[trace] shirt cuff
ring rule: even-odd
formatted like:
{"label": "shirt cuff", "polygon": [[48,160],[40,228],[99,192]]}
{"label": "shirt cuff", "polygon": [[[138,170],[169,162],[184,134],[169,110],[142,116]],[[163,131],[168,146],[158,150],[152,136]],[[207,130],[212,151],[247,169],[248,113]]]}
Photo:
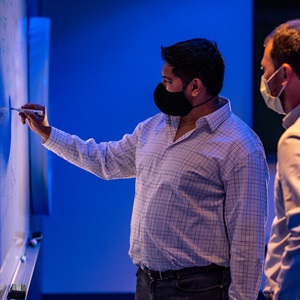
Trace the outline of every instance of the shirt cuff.
{"label": "shirt cuff", "polygon": [[67,143],[69,134],[66,133],[54,127],[52,127],[51,132],[47,140],[42,145],[49,150],[53,151],[54,152],[58,152],[60,149],[65,148],[65,147]]}

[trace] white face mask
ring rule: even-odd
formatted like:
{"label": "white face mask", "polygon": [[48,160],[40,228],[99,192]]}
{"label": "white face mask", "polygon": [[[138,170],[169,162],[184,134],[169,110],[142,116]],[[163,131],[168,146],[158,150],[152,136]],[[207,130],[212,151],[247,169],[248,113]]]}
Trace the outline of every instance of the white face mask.
{"label": "white face mask", "polygon": [[281,94],[285,87],[285,85],[282,87],[280,91],[276,97],[272,96],[270,90],[268,83],[279,71],[282,67],[280,67],[280,68],[276,70],[268,80],[267,80],[263,77],[261,77],[261,82],[260,91],[263,98],[267,106],[268,107],[279,114],[281,114],[286,115],[286,114],[282,106],[280,98],[279,98]]}

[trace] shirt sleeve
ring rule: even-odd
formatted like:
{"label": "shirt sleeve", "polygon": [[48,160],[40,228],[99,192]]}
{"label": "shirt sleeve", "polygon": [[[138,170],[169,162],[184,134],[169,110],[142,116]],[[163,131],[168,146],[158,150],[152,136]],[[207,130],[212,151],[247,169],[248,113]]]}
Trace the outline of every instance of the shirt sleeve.
{"label": "shirt sleeve", "polygon": [[227,177],[226,184],[225,219],[230,247],[230,265],[232,282],[229,291],[229,295],[230,299],[247,300],[256,300],[259,290],[262,274],[262,270],[264,258],[264,232],[267,215],[267,187],[269,179],[269,175],[266,161],[262,151],[255,151],[240,159],[230,171]]}
{"label": "shirt sleeve", "polygon": [[[273,270],[273,274],[269,276],[276,274],[276,283],[274,293],[276,299],[296,299],[300,294],[299,278],[300,260],[300,135],[298,134],[290,134],[279,143],[278,152],[278,174],[282,196],[280,196],[283,214],[276,217],[282,221],[277,224],[277,244],[273,245],[270,250],[270,259],[274,260],[277,264],[278,268]],[[280,214],[279,207],[276,213]],[[274,250],[281,249],[281,252]],[[284,248],[279,246],[284,244]]]}
{"label": "shirt sleeve", "polygon": [[[286,217],[279,217],[275,216],[272,224],[270,238],[268,242],[268,249],[266,257],[265,266],[266,283],[263,292],[266,297],[267,297],[277,289],[277,278],[280,271],[281,265],[281,259],[283,250],[287,242],[287,238],[282,238],[282,234],[286,231]],[[275,185],[276,187],[276,180]]]}
{"label": "shirt sleeve", "polygon": [[136,176],[135,159],[136,145],[138,138],[138,128],[131,134],[126,134],[120,141],[112,142],[106,142],[96,143],[94,139],[89,139],[85,141],[75,135],[71,135],[60,130],[54,127],[52,127],[51,133],[47,141],[43,143],[43,146],[69,162],[87,171],[92,173],[101,178],[108,179],[131,178]]}

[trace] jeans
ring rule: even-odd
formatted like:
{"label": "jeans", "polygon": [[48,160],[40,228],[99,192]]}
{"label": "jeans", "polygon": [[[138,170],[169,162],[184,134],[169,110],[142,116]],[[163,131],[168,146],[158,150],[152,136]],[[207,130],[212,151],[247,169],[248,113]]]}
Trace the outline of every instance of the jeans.
{"label": "jeans", "polygon": [[137,272],[136,293],[135,300],[224,300],[229,299],[228,295],[228,291],[231,280],[229,270],[215,270],[206,272],[187,275],[174,279],[160,280],[150,278],[146,272],[139,268]]}

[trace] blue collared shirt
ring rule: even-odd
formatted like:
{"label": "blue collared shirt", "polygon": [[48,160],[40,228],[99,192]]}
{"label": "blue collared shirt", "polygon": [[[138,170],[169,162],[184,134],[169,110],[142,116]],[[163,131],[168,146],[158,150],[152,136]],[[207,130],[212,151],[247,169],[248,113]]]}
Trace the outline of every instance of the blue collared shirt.
{"label": "blue collared shirt", "polygon": [[104,179],[129,178],[136,177],[136,190],[131,225],[130,248],[129,252],[134,264],[161,271],[196,266],[203,266],[213,263],[231,268],[232,283],[230,289],[230,299],[256,299],[261,279],[264,254],[264,229],[267,212],[267,193],[268,171],[263,148],[257,136],[247,125],[231,112],[229,100],[220,97],[223,106],[216,111],[197,120],[196,127],[175,141],[174,139],[179,123],[179,117],[171,117],[160,113],[139,124],[132,134],[126,134],[120,141],[97,143],[92,139],[85,141],[53,128],[50,136],[44,146],[76,165]]}
{"label": "blue collared shirt", "polygon": [[267,295],[274,292],[274,300],[280,299],[283,300],[300,299],[300,287],[299,283],[300,265],[300,104],[283,119],[283,126],[286,130],[282,135],[278,143],[278,156],[274,189],[275,203],[275,217],[272,224],[270,239],[268,245],[268,250],[265,267],[266,280],[266,286],[263,292]]}

